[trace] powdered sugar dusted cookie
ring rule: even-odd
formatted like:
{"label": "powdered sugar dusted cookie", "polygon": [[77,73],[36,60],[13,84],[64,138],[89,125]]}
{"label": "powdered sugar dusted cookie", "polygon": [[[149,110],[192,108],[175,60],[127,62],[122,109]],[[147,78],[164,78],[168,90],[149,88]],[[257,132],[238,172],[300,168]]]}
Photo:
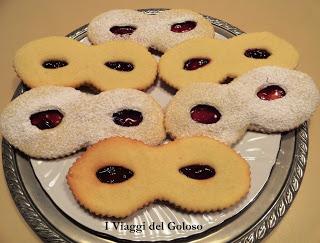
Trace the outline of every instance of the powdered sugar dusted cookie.
{"label": "powdered sugar dusted cookie", "polygon": [[84,45],[75,40],[65,37],[48,37],[29,42],[17,51],[14,60],[14,67],[18,75],[24,83],[33,88],[44,85],[54,85],[74,87],[78,87],[84,84],[89,84],[102,91],[118,88],[126,88],[145,89],[153,84],[157,74],[157,63],[153,56],[142,46],[132,41],[126,40],[110,41],[102,45],[96,46],[92,46]]}
{"label": "powdered sugar dusted cookie", "polygon": [[140,142],[124,138],[114,138],[103,140],[89,148],[70,168],[67,177],[67,181],[76,200],[85,208],[96,215],[117,217],[121,218],[129,216],[139,209],[156,200],[168,201],[188,212],[206,212],[220,210],[231,206],[238,202],[248,193],[250,185],[250,171],[247,162],[228,146],[207,137],[193,137],[173,141],[161,146],[153,147]]}
{"label": "powdered sugar dusted cookie", "polygon": [[100,93],[99,95],[93,96],[67,87],[47,86],[43,86],[26,92],[11,102],[3,111],[0,118],[0,127],[2,135],[13,145],[28,155],[33,157],[42,158],[55,158],[67,155],[105,138],[117,136],[127,137],[139,140],[145,143],[154,145],[161,143],[165,137],[165,133],[163,123],[163,113],[158,103],[149,95],[141,91],[130,89],[117,89]]}
{"label": "powdered sugar dusted cookie", "polygon": [[210,83],[200,83],[188,86],[183,89],[179,90],[168,105],[165,117],[165,124],[167,132],[173,137],[182,138],[180,137],[198,136],[202,135],[215,138],[227,144],[233,144],[241,138],[247,129],[250,120],[247,112],[242,108],[246,106],[246,100],[241,97],[237,94],[237,90],[228,88],[228,87]]}
{"label": "powdered sugar dusted cookie", "polygon": [[258,131],[267,132],[284,132],[295,128],[302,124],[304,121],[308,120],[319,104],[320,98],[319,92],[313,80],[307,75],[300,72],[279,67],[269,66],[254,69],[236,79],[232,83],[225,85],[221,85],[209,83],[199,83],[190,85],[178,91],[176,95],[169,104],[165,116],[165,124],[167,131],[174,137],[178,138],[198,135],[202,135],[216,138],[225,143],[232,144],[241,138],[247,128]]}
{"label": "powdered sugar dusted cookie", "polygon": [[119,9],[106,12],[96,17],[89,23],[88,30],[88,37],[93,44],[101,44],[108,40],[123,39],[128,39],[133,40],[149,48],[153,48],[163,52],[169,48],[185,40],[197,37],[207,37],[212,38],[214,35],[214,29],[210,22],[201,15],[190,10],[180,9],[167,10],[155,15],[149,15],[135,10],[125,9]]}
{"label": "powdered sugar dusted cookie", "polygon": [[268,32],[263,32],[259,33],[253,33],[240,35],[227,40],[221,40],[209,38],[199,38],[186,41],[168,50],[161,58],[159,64],[159,76],[170,85],[178,89],[182,88],[192,83],[206,82],[221,83],[226,83],[248,71],[256,67],[268,65],[275,65],[290,68],[295,68],[298,62],[299,56],[295,48],[288,42]]}
{"label": "powdered sugar dusted cookie", "polygon": [[293,129],[301,125],[304,121],[308,120],[319,104],[320,98],[318,89],[310,76],[301,72],[273,66],[268,66],[255,69],[238,78],[234,83],[234,89],[238,90],[239,96],[247,98],[247,109],[250,110],[251,121],[250,130],[266,132],[281,132]]}

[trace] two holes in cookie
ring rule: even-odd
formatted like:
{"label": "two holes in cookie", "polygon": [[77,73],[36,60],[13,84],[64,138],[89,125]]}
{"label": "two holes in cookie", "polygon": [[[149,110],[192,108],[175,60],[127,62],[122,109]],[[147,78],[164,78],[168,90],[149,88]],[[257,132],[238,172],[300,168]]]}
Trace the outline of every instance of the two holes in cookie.
{"label": "two holes in cookie", "polygon": [[[127,180],[128,180],[134,176],[134,172],[131,170],[127,168],[120,166],[111,165],[100,168],[96,172],[96,176],[100,182],[104,183],[111,184],[121,183]],[[186,166],[179,169],[179,172],[189,178],[197,180],[203,180],[211,178],[215,176],[216,172],[212,167],[208,165],[194,164],[192,165]]]}
{"label": "two holes in cookie", "polygon": [[[218,109],[213,106],[205,104],[198,104],[193,107],[190,111],[190,113],[191,119],[199,123],[206,124],[210,124],[217,123],[221,118],[221,114]],[[279,86],[277,85],[269,85],[260,88],[256,95],[260,99],[266,101],[272,101],[274,100],[283,98],[286,94],[285,90]]]}
{"label": "two holes in cookie", "polygon": [[[57,127],[62,121],[64,116],[63,115],[60,111],[56,110],[45,110],[47,111],[43,111],[35,113],[30,116],[30,120],[31,124],[41,130],[51,129]],[[135,110],[129,109],[124,109],[114,113],[113,114],[112,118],[114,123],[120,126],[127,127],[138,126],[143,120],[143,116],[141,112]]]}
{"label": "two holes in cookie", "polygon": [[[197,26],[197,23],[194,21],[183,21],[185,22],[176,23],[172,25],[171,25],[170,29],[172,32],[179,33],[189,32]],[[114,35],[130,35],[134,33],[138,27],[130,25],[126,25],[124,26],[114,26],[109,29]]]}
{"label": "two holes in cookie", "polygon": [[[191,71],[196,70],[205,66],[211,62],[212,61],[208,58],[202,57],[197,57],[195,58],[191,58],[184,62],[184,64],[183,68],[188,71]],[[264,49],[254,48],[252,49],[247,49],[244,53],[245,56],[249,58],[258,59],[267,59],[271,54],[270,52]]]}
{"label": "two holes in cookie", "polygon": [[[129,62],[120,61],[116,61],[112,62],[109,61],[109,62],[104,63],[105,66],[111,69],[118,71],[129,72],[133,70],[134,68],[134,64]],[[64,67],[68,65],[68,62],[63,60],[53,59],[52,60],[48,60],[43,62],[42,65],[44,68],[49,69],[56,69]]]}

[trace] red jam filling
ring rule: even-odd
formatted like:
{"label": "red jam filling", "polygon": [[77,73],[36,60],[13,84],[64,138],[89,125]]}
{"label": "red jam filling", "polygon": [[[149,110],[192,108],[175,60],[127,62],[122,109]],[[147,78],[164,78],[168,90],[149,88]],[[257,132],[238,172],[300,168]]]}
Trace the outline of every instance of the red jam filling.
{"label": "red jam filling", "polygon": [[183,22],[174,24],[171,26],[171,30],[172,32],[181,33],[190,31],[196,27],[197,23],[193,21],[187,21]]}
{"label": "red jam filling", "polygon": [[48,111],[44,111],[33,114],[30,117],[31,124],[37,127],[41,130],[50,129],[55,127],[59,125],[61,122],[63,118],[63,115],[57,110],[46,110]]}
{"label": "red jam filling", "polygon": [[245,56],[249,58],[260,59],[264,59],[268,58],[271,54],[271,53],[264,49],[260,49],[256,48],[257,49],[247,49],[244,54]]}
{"label": "red jam filling", "polygon": [[190,165],[179,169],[179,172],[190,178],[198,180],[203,180],[211,178],[216,175],[215,169],[208,165],[193,164],[195,165]]}
{"label": "red jam filling", "polygon": [[55,69],[63,67],[68,65],[69,64],[65,61],[61,60],[50,60],[43,62],[42,66],[47,69]]}
{"label": "red jam filling", "polygon": [[221,116],[220,112],[214,107],[209,105],[200,104],[193,107],[190,112],[191,117],[194,121],[205,124],[210,124],[218,122],[220,120]]}
{"label": "red jam filling", "polygon": [[106,62],[105,65],[110,68],[118,71],[122,71],[129,72],[133,70],[134,69],[134,65],[131,63],[118,61],[116,62]]}
{"label": "red jam filling", "polygon": [[200,68],[210,63],[210,59],[202,58],[193,58],[188,60],[184,63],[184,67],[182,67],[186,70],[195,70]]}
{"label": "red jam filling", "polygon": [[101,181],[99,182],[111,184],[120,183],[125,181],[129,179],[134,175],[133,171],[121,166],[105,166],[107,167],[100,168],[100,169],[96,171],[96,177]]}
{"label": "red jam filling", "polygon": [[125,109],[120,111],[119,112],[113,113],[113,120],[115,124],[126,127],[137,126],[142,122],[143,118],[142,113],[138,111],[129,109]]}
{"label": "red jam filling", "polygon": [[132,26],[114,26],[110,28],[110,30],[113,34],[118,35],[131,35],[136,29],[136,27]]}
{"label": "red jam filling", "polygon": [[273,100],[281,98],[285,96],[286,94],[286,93],[280,86],[276,85],[270,85],[260,90],[257,94],[258,97],[262,100],[270,101]]}

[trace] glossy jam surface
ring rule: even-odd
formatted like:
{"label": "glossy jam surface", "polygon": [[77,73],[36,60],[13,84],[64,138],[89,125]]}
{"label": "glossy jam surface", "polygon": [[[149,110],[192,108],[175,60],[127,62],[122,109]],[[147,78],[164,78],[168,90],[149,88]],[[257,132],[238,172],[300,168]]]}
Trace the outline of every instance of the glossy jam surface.
{"label": "glossy jam surface", "polygon": [[176,23],[171,26],[171,30],[172,32],[181,33],[190,31],[196,27],[197,23],[193,21],[184,21],[186,22]]}
{"label": "glossy jam surface", "polygon": [[115,124],[126,127],[137,126],[142,122],[143,118],[142,113],[138,111],[129,109],[125,109],[112,114],[113,115],[113,120]]}
{"label": "glossy jam surface", "polygon": [[203,180],[211,178],[216,175],[215,169],[208,165],[193,164],[195,165],[190,165],[179,169],[179,172],[190,178],[198,180]]}
{"label": "glossy jam surface", "polygon": [[268,58],[271,54],[271,53],[264,49],[247,49],[244,54],[245,56],[249,58],[260,59],[264,59]]}
{"label": "glossy jam surface", "polygon": [[186,70],[190,70],[190,71],[198,69],[210,63],[210,59],[204,58],[193,58],[188,60],[184,63],[184,67],[182,67]]}
{"label": "glossy jam surface", "polygon": [[286,94],[286,93],[280,86],[276,85],[270,85],[260,90],[257,94],[258,97],[262,100],[271,101],[277,99],[279,99],[285,96]]}
{"label": "glossy jam surface", "polygon": [[220,120],[221,116],[220,112],[214,107],[209,105],[200,104],[193,107],[190,112],[191,117],[194,121],[205,124],[210,124],[218,122]]}
{"label": "glossy jam surface", "polygon": [[136,29],[136,27],[132,26],[114,26],[110,28],[110,30],[113,34],[118,35],[131,35]]}
{"label": "glossy jam surface", "polygon": [[116,62],[106,62],[105,65],[110,68],[118,71],[130,72],[131,71],[134,69],[134,65],[131,63],[118,61]]}
{"label": "glossy jam surface", "polygon": [[55,69],[63,67],[68,65],[69,64],[65,61],[61,60],[49,60],[44,62],[43,61],[42,65],[44,68],[49,69]]}
{"label": "glossy jam surface", "polygon": [[63,118],[63,114],[62,114],[57,110],[46,110],[48,111],[44,111],[33,114],[30,117],[31,124],[37,127],[41,130],[50,129],[55,127],[59,125],[61,122]]}
{"label": "glossy jam surface", "polygon": [[96,171],[96,176],[102,183],[106,183],[111,184],[120,183],[125,181],[129,179],[134,175],[133,171],[121,166],[105,166],[107,167],[100,168],[100,169]]}

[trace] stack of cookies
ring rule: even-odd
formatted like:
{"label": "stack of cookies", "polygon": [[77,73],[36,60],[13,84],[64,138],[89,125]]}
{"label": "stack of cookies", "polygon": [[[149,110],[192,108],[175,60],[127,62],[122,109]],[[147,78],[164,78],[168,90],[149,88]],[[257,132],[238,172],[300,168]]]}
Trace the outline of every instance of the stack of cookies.
{"label": "stack of cookies", "polygon": [[[311,77],[301,72],[293,70],[298,64],[299,54],[290,43],[268,32],[244,34],[227,40],[215,39],[214,29],[209,21],[201,15],[189,10],[178,9],[164,11],[156,15],[149,15],[138,11],[125,9],[108,11],[94,18],[89,24],[87,36],[92,45],[87,45],[65,37],[48,37],[30,42],[19,49],[14,59],[14,67],[18,76],[30,89],[11,102],[3,111],[0,118],[0,130],[4,138],[21,151],[32,158],[54,159],[68,156],[85,148],[86,152],[72,165],[67,176],[68,185],[78,203],[95,215],[122,218],[131,215],[141,208],[157,200],[165,201],[187,212],[203,213],[224,209],[236,204],[247,195],[250,188],[250,169],[248,164],[231,146],[237,143],[249,129],[263,133],[278,133],[295,129],[309,118],[318,106],[320,97],[319,92]],[[158,82],[164,83],[173,89],[173,97],[164,110],[148,92]],[[83,90],[95,90],[95,95]],[[152,53],[160,56],[159,63],[155,57]]]}

